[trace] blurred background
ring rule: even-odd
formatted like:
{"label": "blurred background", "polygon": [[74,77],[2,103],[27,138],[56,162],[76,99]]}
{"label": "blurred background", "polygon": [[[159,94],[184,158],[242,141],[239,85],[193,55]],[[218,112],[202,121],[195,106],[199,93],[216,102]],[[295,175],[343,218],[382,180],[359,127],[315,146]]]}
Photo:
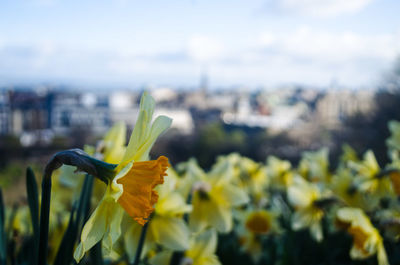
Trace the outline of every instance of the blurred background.
{"label": "blurred background", "polygon": [[154,147],[153,154],[166,154],[173,164],[195,157],[203,168],[210,168],[217,155],[238,152],[257,161],[265,161],[269,154],[296,163],[304,150],[316,150],[324,146],[329,147],[331,163],[334,167],[343,143],[347,143],[360,153],[372,148],[381,164],[388,161],[384,141],[389,135],[386,122],[393,119],[400,120],[400,20],[398,13],[400,2],[396,0],[257,0],[248,1],[228,0],[212,1],[208,0],[134,1],[125,0],[77,1],[42,0],[7,0],[0,3],[0,185],[8,187],[16,183],[24,184],[23,172],[28,164],[39,170],[53,153],[68,148],[83,148],[84,144],[94,145],[116,121],[125,121],[131,130],[137,117],[140,94],[145,90],[149,91],[157,102],[156,115],[165,114],[175,119],[171,128]]}

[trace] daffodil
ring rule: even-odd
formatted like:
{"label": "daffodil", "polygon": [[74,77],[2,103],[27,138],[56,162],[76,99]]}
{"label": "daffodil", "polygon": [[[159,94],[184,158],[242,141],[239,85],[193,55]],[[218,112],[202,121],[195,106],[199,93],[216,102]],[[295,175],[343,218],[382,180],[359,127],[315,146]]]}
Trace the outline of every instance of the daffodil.
{"label": "daffodil", "polygon": [[360,208],[364,210],[371,210],[375,206],[377,201],[372,199],[369,195],[364,193],[360,191],[355,181],[355,177],[348,168],[340,168],[337,172],[332,178],[332,181],[330,186],[335,195],[341,199],[347,206],[353,207]]}
{"label": "daffodil", "polygon": [[[176,191],[178,179],[172,169],[167,169],[168,176],[163,185],[157,187],[156,189],[159,195],[159,199],[155,206],[155,210],[151,219],[148,225],[146,236],[146,240],[144,248],[143,255],[153,246],[158,244],[167,249],[178,251],[186,250],[189,246],[189,240],[190,232],[186,224],[182,218],[184,214],[190,212],[193,206],[187,204],[181,194]],[[124,235],[124,240],[127,254],[131,262],[134,260],[139,239],[142,230],[140,225],[131,221],[127,225],[127,229]]]}
{"label": "daffodil", "polygon": [[342,222],[344,227],[347,227],[347,231],[353,238],[353,245],[350,251],[350,255],[352,259],[365,259],[377,253],[378,265],[387,265],[389,264],[386,253],[383,243],[383,239],[380,234],[378,230],[372,225],[368,217],[364,213],[361,209],[355,208],[342,208],[337,211],[337,217],[340,222]]}
{"label": "daffodil", "polygon": [[293,183],[293,174],[290,170],[291,168],[291,164],[290,162],[286,160],[282,160],[273,156],[269,156],[267,160],[267,174],[269,178],[270,176],[271,182],[271,186],[274,186],[272,187],[282,190],[284,190]]}
{"label": "daffodil", "polygon": [[329,153],[327,148],[323,148],[319,150],[312,152],[306,152],[304,153],[299,165],[299,170],[300,174],[308,180],[312,182],[317,182],[322,181],[329,182],[329,170],[328,166],[329,164],[328,153]]}
{"label": "daffodil", "polygon": [[235,155],[236,161],[233,161],[235,170],[234,174],[238,182],[238,186],[246,190],[249,195],[251,195],[254,200],[258,202],[264,197],[266,197],[266,193],[264,191],[268,185],[269,179],[266,172],[266,167],[246,157],[243,157],[237,154],[232,154],[227,157],[228,161],[231,156]]}
{"label": "daffodil", "polygon": [[[214,229],[208,229],[199,234],[193,236],[190,241],[190,246],[188,250],[184,252],[184,254],[179,264],[186,265],[219,265],[221,264],[216,254],[215,254],[217,246],[217,235]],[[172,255],[172,251],[163,251],[152,257],[149,261],[151,265],[169,265]]]}
{"label": "daffodil", "polygon": [[239,243],[240,243],[242,250],[250,255],[255,263],[259,261],[263,252],[262,243],[263,238],[270,234],[279,232],[279,225],[277,219],[278,215],[274,212],[262,209],[255,210],[247,210],[243,213],[240,221],[240,225],[237,229]]}
{"label": "daffodil", "polygon": [[393,192],[390,180],[384,175],[380,175],[381,169],[377,161],[373,152],[370,150],[363,155],[363,160],[359,162],[355,162],[351,161],[348,163],[350,168],[356,171],[357,177],[357,184],[360,190],[366,192],[378,195],[380,197],[389,195],[393,195]]}
{"label": "daffodil", "polygon": [[206,178],[206,174],[202,168],[200,168],[198,164],[196,159],[192,158],[190,158],[187,162],[183,162],[177,165],[177,170],[181,172],[183,172],[181,181],[178,183],[179,187],[177,187],[177,188],[184,198],[188,198],[190,194],[192,187],[195,182]]}
{"label": "daffodil", "polygon": [[323,235],[322,231],[321,220],[324,216],[324,212],[319,205],[318,201],[322,199],[322,194],[319,188],[314,184],[308,182],[301,177],[296,177],[294,181],[293,185],[288,188],[288,199],[290,204],[294,207],[295,211],[292,217],[292,228],[295,230],[299,230],[305,228],[309,228],[312,236],[315,240],[320,241],[323,239]]}
{"label": "daffodil", "polygon": [[74,253],[74,258],[78,261],[83,257],[86,252],[102,239],[106,249],[110,249],[119,237],[121,233],[121,223],[124,210],[137,222],[142,225],[146,223],[150,215],[154,210],[153,205],[157,202],[158,196],[157,192],[153,190],[156,185],[163,183],[163,178],[166,174],[166,170],[168,166],[168,159],[162,156],[155,160],[147,161],[150,150],[159,135],[169,127],[171,123],[171,119],[164,116],[158,116],[151,125],[155,102],[145,91],[142,97],[140,104],[140,112],[129,142],[124,154],[118,164],[114,166],[113,174],[109,176],[102,176],[106,179],[107,185],[106,192],[84,227],[81,236],[81,240]]}
{"label": "daffodil", "polygon": [[193,209],[190,215],[189,221],[189,225],[192,230],[196,232],[200,231],[208,226],[216,228],[219,232],[224,233],[231,231],[232,227],[232,208],[238,206],[246,204],[249,200],[247,193],[231,183],[233,169],[230,161],[221,161],[214,166],[211,172],[202,179],[193,185],[193,190],[192,201]]}

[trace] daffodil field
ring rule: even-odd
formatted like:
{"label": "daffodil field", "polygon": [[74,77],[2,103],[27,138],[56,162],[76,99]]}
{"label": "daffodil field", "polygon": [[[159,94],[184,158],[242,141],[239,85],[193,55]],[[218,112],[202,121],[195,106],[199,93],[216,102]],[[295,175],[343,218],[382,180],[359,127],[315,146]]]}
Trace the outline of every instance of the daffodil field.
{"label": "daffodil field", "polygon": [[86,145],[84,150],[76,149],[62,151],[54,155],[45,168],[43,175],[39,179],[29,167],[26,172],[26,184],[27,200],[25,205],[5,206],[0,195],[0,265],[11,264],[56,265],[79,264],[140,264],[163,265],[266,264],[400,264],[400,123],[395,120],[388,124],[392,136],[386,140],[390,164],[379,165],[372,151],[367,151],[359,158],[350,145],[344,146],[339,164],[334,168],[329,162],[327,149],[305,152],[297,166],[276,157],[267,157],[263,164],[234,153],[219,157],[209,171],[201,169],[194,158],[174,166],[168,163],[168,154],[150,159],[149,152],[159,136],[170,127],[172,120],[165,116],[153,117],[155,102],[145,91],[140,102],[140,112],[129,142],[125,143],[127,127],[122,123],[116,123],[96,146]]}

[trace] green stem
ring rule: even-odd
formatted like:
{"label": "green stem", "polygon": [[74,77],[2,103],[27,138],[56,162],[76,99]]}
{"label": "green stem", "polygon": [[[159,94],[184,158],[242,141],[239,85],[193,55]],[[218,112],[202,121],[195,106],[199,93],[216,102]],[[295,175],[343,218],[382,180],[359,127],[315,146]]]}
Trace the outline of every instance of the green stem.
{"label": "green stem", "polygon": [[150,220],[143,226],[141,233],[138,245],[136,252],[135,259],[133,265],[139,265],[140,259],[144,244],[147,230]]}
{"label": "green stem", "polygon": [[43,179],[42,184],[42,195],[40,217],[39,246],[38,261],[38,265],[46,265],[47,254],[48,244],[49,220],[51,189],[51,173],[49,174],[47,170]]}

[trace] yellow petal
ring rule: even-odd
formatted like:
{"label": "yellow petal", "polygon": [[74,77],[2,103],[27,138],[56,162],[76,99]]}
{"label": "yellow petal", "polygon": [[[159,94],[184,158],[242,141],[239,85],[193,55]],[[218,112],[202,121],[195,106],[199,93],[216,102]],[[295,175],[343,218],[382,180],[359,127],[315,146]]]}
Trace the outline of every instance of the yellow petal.
{"label": "yellow petal", "polygon": [[229,206],[239,206],[245,204],[249,202],[249,197],[245,191],[241,189],[230,184],[223,184],[216,192],[219,198],[220,195],[226,202],[227,202]]}
{"label": "yellow petal", "polygon": [[216,228],[219,232],[224,233],[229,232],[232,228],[232,214],[230,208],[225,207],[218,204],[210,198],[205,199],[200,197],[199,192],[196,192],[193,196],[193,203],[192,201],[193,209],[189,221],[189,226],[193,232],[197,232],[209,225]]}
{"label": "yellow petal", "polygon": [[152,126],[150,126],[152,119],[154,108],[155,103],[153,99],[146,91],[141,98],[140,109],[139,115],[135,126],[132,133],[127,147],[124,155],[118,167],[120,169],[126,166],[129,162],[134,161],[140,161],[147,160],[149,152],[154,143],[159,135],[171,126],[172,120],[165,116],[161,116],[157,117]]}
{"label": "yellow petal", "polygon": [[[137,247],[138,249],[138,244],[142,230],[143,227],[136,223],[137,222],[132,222],[132,223],[127,230],[124,235],[125,250],[127,254],[130,263],[133,263],[135,258]],[[146,234],[145,243],[141,254],[141,258],[143,258],[147,252],[149,248],[149,246],[152,242],[153,241],[149,233]]]}
{"label": "yellow petal", "polygon": [[102,239],[107,230],[108,220],[108,213],[109,207],[113,207],[116,203],[111,200],[108,200],[103,198],[103,199],[98,206],[84,226],[81,235],[81,241],[76,249],[74,253],[74,258],[78,263],[82,259],[86,251],[87,251],[91,248],[98,242]]}
{"label": "yellow petal", "polygon": [[157,215],[164,216],[168,216],[175,217],[175,216],[190,212],[192,209],[192,205],[186,204],[185,200],[184,199],[180,194],[176,192],[172,192],[167,195],[163,198],[159,199],[159,200],[155,206],[156,211]]}
{"label": "yellow petal", "polygon": [[104,158],[103,160],[108,163],[118,164],[121,160],[123,155],[124,155],[125,147],[124,147],[126,139],[126,127],[125,123],[121,122],[118,122],[110,129],[104,138],[105,149],[104,152]]}
{"label": "yellow petal", "polygon": [[112,247],[119,237],[120,237],[121,233],[121,224],[124,210],[117,204],[115,204],[115,206],[109,209],[108,214],[111,217],[109,222],[108,229],[106,233],[102,242],[102,244],[105,248],[106,250],[111,251]]}
{"label": "yellow petal", "polygon": [[214,229],[209,229],[196,236],[196,237],[192,244],[191,248],[185,253],[185,256],[187,256],[191,258],[195,261],[198,259],[209,256],[215,253],[217,245],[217,237],[216,233]]}
{"label": "yellow petal", "polygon": [[160,244],[169,249],[174,250],[181,251],[187,249],[189,246],[189,237],[190,233],[187,227],[185,222],[181,219],[174,217],[161,217],[156,215],[151,221],[150,227],[154,236],[155,241]]}
{"label": "yellow petal", "polygon": [[154,256],[149,259],[149,264],[154,265],[169,265],[172,257],[173,252],[165,250],[158,253]]}

